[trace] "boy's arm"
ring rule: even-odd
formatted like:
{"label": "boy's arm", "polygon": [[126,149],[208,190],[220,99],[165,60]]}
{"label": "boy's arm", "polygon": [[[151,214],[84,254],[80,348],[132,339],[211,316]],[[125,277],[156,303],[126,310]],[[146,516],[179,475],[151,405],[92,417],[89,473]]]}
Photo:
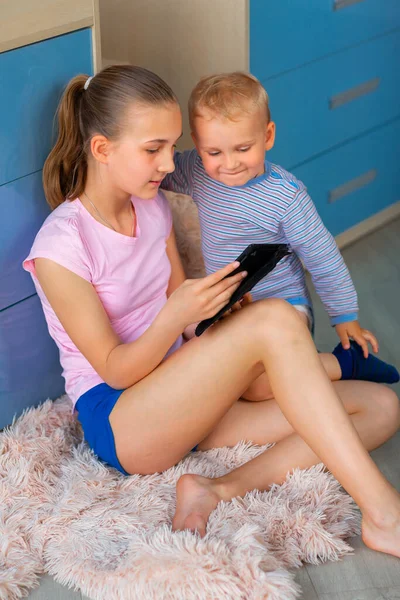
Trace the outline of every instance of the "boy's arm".
{"label": "boy's arm", "polygon": [[182,152],[175,152],[174,156],[175,170],[166,176],[162,182],[161,187],[163,189],[192,196],[193,188],[193,176],[195,164],[198,156],[196,150],[190,150]]}
{"label": "boy's arm", "polygon": [[357,295],[350,274],[333,237],[325,227],[307,191],[303,188],[296,193],[282,221],[283,230],[289,244],[303,261],[312,278],[315,288],[327,310],[332,326],[358,320],[358,306]]}
{"label": "boy's arm", "polygon": [[366,359],[368,356],[368,342],[370,342],[374,352],[378,352],[378,341],[370,331],[361,328],[358,319],[358,306],[357,295],[350,274],[333,237],[325,227],[313,203],[306,190],[302,188],[297,192],[282,221],[283,230],[289,243],[303,261],[311,276],[315,287],[329,315],[331,323],[335,328],[344,348],[350,348],[350,338],[354,339],[362,348]]}

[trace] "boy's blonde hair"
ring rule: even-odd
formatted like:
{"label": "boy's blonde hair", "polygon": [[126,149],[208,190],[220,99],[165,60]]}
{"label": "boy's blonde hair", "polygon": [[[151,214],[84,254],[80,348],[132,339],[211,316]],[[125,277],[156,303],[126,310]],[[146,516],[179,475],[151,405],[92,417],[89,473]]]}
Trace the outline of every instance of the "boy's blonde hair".
{"label": "boy's blonde hair", "polygon": [[192,131],[194,127],[194,120],[197,116],[201,116],[202,109],[206,109],[219,114],[229,119],[234,120],[240,112],[250,113],[259,108],[265,112],[267,124],[270,120],[269,99],[266,91],[257,78],[247,73],[241,72],[234,72],[213,75],[204,77],[197,83],[191,94],[189,101],[189,120]]}

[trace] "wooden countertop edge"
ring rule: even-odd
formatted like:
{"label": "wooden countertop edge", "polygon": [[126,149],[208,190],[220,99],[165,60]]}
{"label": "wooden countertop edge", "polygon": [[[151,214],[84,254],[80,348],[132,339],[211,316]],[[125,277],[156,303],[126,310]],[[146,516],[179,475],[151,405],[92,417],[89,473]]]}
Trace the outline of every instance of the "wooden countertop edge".
{"label": "wooden countertop edge", "polygon": [[25,34],[9,40],[0,41],[0,52],[4,52],[51,38],[57,36],[72,32],[87,27],[92,27],[94,23],[93,14],[92,16],[79,19],[66,23]]}

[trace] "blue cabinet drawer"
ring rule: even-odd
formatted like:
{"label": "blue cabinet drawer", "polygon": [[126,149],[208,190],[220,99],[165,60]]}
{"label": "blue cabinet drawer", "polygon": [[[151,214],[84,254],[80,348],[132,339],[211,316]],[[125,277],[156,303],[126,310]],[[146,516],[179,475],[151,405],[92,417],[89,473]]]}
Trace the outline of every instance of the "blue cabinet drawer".
{"label": "blue cabinet drawer", "polygon": [[0,310],[33,294],[35,290],[30,274],[23,270],[21,263],[29,252],[35,237],[40,227],[50,210],[45,200],[42,184],[42,173],[41,171],[0,187]]}
{"label": "blue cabinet drawer", "polygon": [[325,224],[333,235],[337,235],[400,200],[400,172],[398,164],[400,153],[400,118],[375,131],[346,144],[294,170],[295,175],[304,182]]}
{"label": "blue cabinet drawer", "polygon": [[271,77],[342,49],[362,42],[400,26],[400,2],[396,0],[285,0],[269,2],[265,0],[250,0],[250,71],[260,79]]}
{"label": "blue cabinet drawer", "polygon": [[271,159],[289,169],[330,148],[400,115],[400,70],[397,66],[400,54],[400,32],[396,32],[306,66],[265,83],[270,99],[272,117],[277,125],[277,136],[275,146],[271,152]]}
{"label": "blue cabinet drawer", "polygon": [[41,169],[52,144],[54,116],[61,94],[67,82],[78,73],[92,73],[91,29],[84,29],[79,31],[13,50],[0,55],[0,136],[1,143],[0,156],[0,185]]}
{"label": "blue cabinet drawer", "polygon": [[37,404],[49,398],[56,398],[64,392],[64,381],[61,375],[58,349],[49,335],[39,299],[36,295],[14,306],[0,312],[0,428],[10,424],[14,415],[21,413],[24,408]]}

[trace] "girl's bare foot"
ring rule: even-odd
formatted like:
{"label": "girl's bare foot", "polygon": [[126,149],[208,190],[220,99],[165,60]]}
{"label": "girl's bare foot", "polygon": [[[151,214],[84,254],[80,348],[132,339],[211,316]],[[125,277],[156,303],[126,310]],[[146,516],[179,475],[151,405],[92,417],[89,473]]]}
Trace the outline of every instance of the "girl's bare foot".
{"label": "girl's bare foot", "polygon": [[207,522],[211,513],[216,507],[220,501],[224,499],[216,490],[216,486],[212,480],[198,475],[189,474],[185,474],[177,481],[177,492],[176,510],[172,524],[173,530],[183,530],[187,529],[193,532],[197,531],[202,538],[205,535]]}
{"label": "girl's bare foot", "polygon": [[400,509],[397,516],[391,516],[387,514],[382,518],[373,519],[367,516],[363,515],[362,528],[362,538],[365,544],[370,548],[374,550],[392,555],[396,557],[400,558]]}
{"label": "girl's bare foot", "polygon": [[[229,501],[231,497],[228,492],[213,479],[209,479],[198,475],[184,474],[177,483],[177,495],[176,510],[172,524],[174,530],[183,530],[187,529],[193,532],[197,531],[202,537],[205,535],[208,518],[221,500]],[[395,504],[399,503],[398,510],[391,513],[387,510],[383,516],[373,518],[368,514],[363,513],[362,532],[362,537],[365,544],[373,550],[389,554],[400,558],[400,504],[396,497]]]}

